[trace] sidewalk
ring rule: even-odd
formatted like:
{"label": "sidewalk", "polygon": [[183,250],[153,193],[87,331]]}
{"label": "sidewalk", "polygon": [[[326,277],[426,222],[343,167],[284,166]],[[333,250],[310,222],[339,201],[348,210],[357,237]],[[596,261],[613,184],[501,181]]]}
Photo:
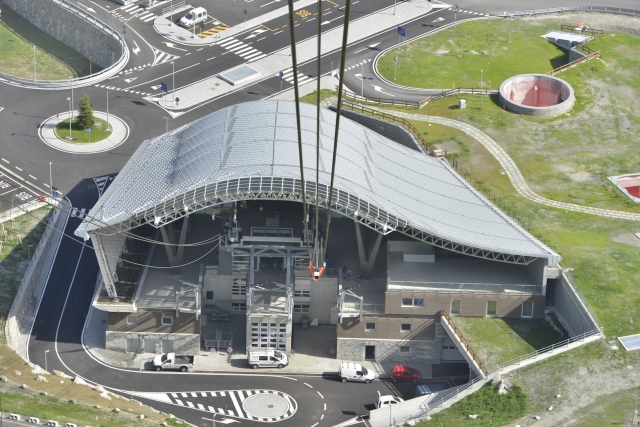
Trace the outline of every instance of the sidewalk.
{"label": "sidewalk", "polygon": [[[175,96],[181,100],[178,107],[173,100],[173,93],[168,93],[159,98],[144,98],[154,100],[165,109],[173,111],[188,109],[251,84],[277,75],[279,71],[286,70],[292,66],[291,47],[286,47],[263,58],[244,66],[249,66],[258,72],[260,77],[235,86],[227,82],[216,75],[176,90]],[[393,15],[394,5],[356,20],[350,23],[348,44],[371,36],[387,29],[396,27],[402,23],[424,15],[432,10],[431,4],[425,0],[416,0],[412,2],[397,3],[397,14]],[[342,44],[343,26],[325,32],[322,36],[321,55],[325,54],[340,48]],[[317,40],[315,36],[296,45],[298,61],[299,65],[315,58],[317,53]],[[230,70],[224,70],[220,75]]]}
{"label": "sidewalk", "polygon": [[[123,120],[111,114],[108,115],[109,124],[113,130],[109,137],[99,142],[93,143],[74,143],[58,137],[54,131],[58,123],[68,118],[70,113],[65,112],[46,119],[41,125],[39,129],[39,134],[40,138],[44,143],[57,150],[69,153],[80,154],[87,154],[98,153],[108,151],[124,143],[129,135],[129,127]],[[107,114],[102,112],[94,111],[94,116],[103,120],[107,121]],[[79,115],[79,111],[74,111],[73,116]]]}
{"label": "sidewalk", "polygon": [[[234,26],[218,34],[221,37],[216,39],[215,36],[210,36],[203,39],[196,34],[193,38],[193,32],[186,29],[175,24],[171,25],[171,22],[162,16],[160,16],[153,21],[154,28],[158,34],[167,39],[176,43],[186,45],[211,45],[217,43],[223,39],[231,37],[246,31],[246,29],[252,29],[264,23],[284,15],[288,15],[288,6],[284,6],[280,8],[249,20],[245,23]],[[300,0],[293,3],[296,10],[310,5],[316,3],[316,0]]]}

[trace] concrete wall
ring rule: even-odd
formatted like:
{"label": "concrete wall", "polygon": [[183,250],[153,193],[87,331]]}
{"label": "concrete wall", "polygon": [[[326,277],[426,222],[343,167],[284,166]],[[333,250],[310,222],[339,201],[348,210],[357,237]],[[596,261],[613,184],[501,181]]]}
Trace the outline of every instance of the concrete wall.
{"label": "concrete wall", "polygon": [[[575,102],[575,97],[573,89],[568,83],[555,77],[535,74],[527,74],[512,77],[503,82],[499,92],[500,102],[510,111],[519,114],[534,116],[551,117],[563,114],[572,109]],[[563,101],[557,104],[543,107],[535,107],[521,104],[520,100],[525,98],[525,90],[528,91],[533,87],[535,79],[542,79],[556,91],[560,93]],[[514,100],[510,99],[514,96]]]}
{"label": "concrete wall", "polygon": [[[344,338],[338,338],[337,343],[337,359],[341,360],[358,361],[364,361],[365,351],[365,346],[375,346],[375,362],[412,363],[440,364],[441,346],[441,339],[448,336],[440,323],[436,323],[435,332],[435,336],[433,340],[405,340],[362,339]],[[400,346],[410,346],[412,350],[408,353],[400,353]]]}
{"label": "concrete wall", "polygon": [[84,19],[66,10],[51,0],[2,0],[5,4],[36,27],[88,58],[91,55],[92,62],[103,68],[107,68],[119,59],[122,54],[122,48],[119,42],[112,36],[103,32]]}
{"label": "concrete wall", "polygon": [[144,339],[156,339],[156,353],[162,353],[162,340],[173,340],[173,351],[178,354],[189,355],[195,355],[199,354],[200,348],[200,334],[174,334],[152,333],[146,332],[142,333],[124,332],[106,331],[106,349],[121,352],[126,352],[126,342],[127,338],[138,338],[138,353],[144,353],[145,348],[144,343]]}
{"label": "concrete wall", "polygon": [[[21,282],[8,315],[5,327],[6,340],[9,346],[21,357],[27,361],[27,340],[37,312],[38,305],[44,293],[49,271],[55,259],[56,249],[62,237],[61,233],[53,232],[54,228],[47,227],[39,243],[34,250],[33,255]],[[58,231],[64,229],[68,215],[60,215],[61,210],[55,209],[50,221]]]}
{"label": "concrete wall", "polygon": [[[343,109],[341,111],[342,115],[400,144],[411,149],[418,151],[424,151],[420,145],[411,134],[401,126],[396,124],[349,110]],[[330,108],[335,111],[335,107]]]}
{"label": "concrete wall", "polygon": [[556,315],[571,337],[598,329],[597,325],[584,304],[573,289],[566,274],[563,274],[556,282],[554,300],[555,298],[554,310]]}

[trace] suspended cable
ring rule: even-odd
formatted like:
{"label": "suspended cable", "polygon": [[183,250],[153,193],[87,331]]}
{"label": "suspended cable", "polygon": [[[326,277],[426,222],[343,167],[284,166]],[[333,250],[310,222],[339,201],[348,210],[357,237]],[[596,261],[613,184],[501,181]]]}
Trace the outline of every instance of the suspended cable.
{"label": "suspended cable", "polygon": [[334,141],[332,163],[331,176],[327,209],[327,215],[323,256],[325,259],[327,250],[329,235],[334,182],[336,160],[337,154],[338,141],[340,126],[339,128],[341,113],[345,66],[347,46],[351,0],[346,0],[345,16],[344,25],[339,77],[338,98],[336,112],[336,119]]}

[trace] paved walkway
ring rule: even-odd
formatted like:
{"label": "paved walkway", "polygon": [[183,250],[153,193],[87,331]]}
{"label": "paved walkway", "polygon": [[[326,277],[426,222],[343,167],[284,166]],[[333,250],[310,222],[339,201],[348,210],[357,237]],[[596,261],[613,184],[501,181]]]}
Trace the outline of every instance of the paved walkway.
{"label": "paved walkway", "polygon": [[531,189],[526,182],[522,174],[514,161],[503,148],[485,133],[473,126],[463,122],[446,118],[379,109],[373,108],[379,111],[383,111],[387,113],[408,119],[433,123],[455,128],[460,130],[480,143],[494,156],[509,178],[512,184],[519,194],[531,201],[537,203],[550,207],[611,218],[638,221],[640,221],[640,214],[592,207],[555,201],[540,196]]}
{"label": "paved walkway", "polygon": [[[159,98],[146,98],[154,101],[167,110],[182,110],[191,108],[195,106],[266,78],[277,75],[279,71],[288,71],[292,67],[291,48],[287,47],[253,62],[249,61],[248,65],[259,73],[254,79],[235,86],[217,77],[223,72],[175,91],[175,97],[181,99],[178,106],[173,100],[173,93],[168,93]],[[431,4],[425,0],[416,0],[412,2],[397,3],[397,15],[393,16],[393,6],[376,12],[351,22],[349,29],[349,43],[364,39],[389,28],[393,28],[404,22],[426,14],[432,9]],[[343,26],[339,26],[322,34],[321,54],[325,54],[340,48],[342,43]],[[315,59],[317,52],[317,44],[316,37],[312,37],[296,45],[298,64]],[[228,37],[219,43],[230,46],[233,41]]]}
{"label": "paved walkway", "polygon": [[[129,135],[129,127],[123,120],[111,114],[108,115],[109,124],[113,130],[109,137],[99,142],[93,143],[74,143],[58,137],[55,131],[57,124],[69,117],[69,112],[64,112],[49,118],[42,123],[39,129],[39,134],[40,138],[44,143],[57,150],[69,153],[80,154],[87,154],[98,153],[108,151],[120,145],[125,142]],[[102,112],[94,111],[94,116],[103,120],[107,121],[107,114]],[[74,117],[80,112],[74,111],[73,115]]]}

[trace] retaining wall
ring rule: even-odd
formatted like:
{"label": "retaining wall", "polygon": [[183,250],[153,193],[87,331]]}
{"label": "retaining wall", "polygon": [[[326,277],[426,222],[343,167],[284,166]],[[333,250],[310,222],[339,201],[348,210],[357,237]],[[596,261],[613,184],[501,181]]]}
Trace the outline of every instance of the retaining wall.
{"label": "retaining wall", "polygon": [[[39,243],[36,247],[30,262],[26,270],[17,293],[10,310],[5,328],[5,332],[9,346],[23,359],[27,361],[27,342],[37,311],[38,305],[43,295],[49,271],[55,259],[56,249],[62,238],[62,233],[57,232],[51,227],[47,227]],[[64,230],[68,214],[61,214],[61,209],[55,209],[50,221],[57,230]]]}
{"label": "retaining wall", "polygon": [[120,58],[122,54],[122,48],[119,42],[112,36],[103,32],[88,21],[66,10],[51,0],[2,0],[6,5],[22,17],[41,30],[88,58],[91,56],[92,62],[103,68],[107,68]]}
{"label": "retaining wall", "polygon": [[198,355],[200,352],[200,334],[176,334],[156,333],[142,332],[138,333],[113,331],[106,331],[106,349],[126,353],[127,351],[127,338],[136,338],[138,341],[138,353],[143,353],[145,350],[144,339],[155,339],[155,353],[162,353],[162,340],[169,340],[173,341],[173,352],[186,355]]}

